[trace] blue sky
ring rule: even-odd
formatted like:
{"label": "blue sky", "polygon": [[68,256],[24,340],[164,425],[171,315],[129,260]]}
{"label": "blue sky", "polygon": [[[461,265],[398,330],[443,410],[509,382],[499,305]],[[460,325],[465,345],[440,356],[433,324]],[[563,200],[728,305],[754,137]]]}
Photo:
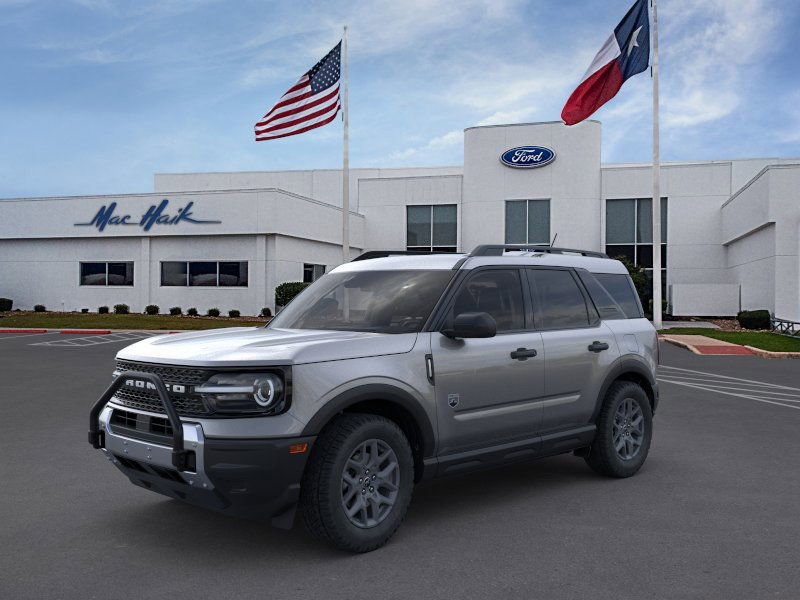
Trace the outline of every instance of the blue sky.
{"label": "blue sky", "polygon": [[[350,24],[351,166],[417,166],[462,164],[462,129],[479,124],[558,120],[563,103],[632,0],[372,0],[368,1],[62,0],[0,0],[0,198],[151,191],[154,172],[336,168],[341,166],[341,124],[337,122],[298,137],[254,143],[252,125],[294,81],[338,41],[343,23]],[[670,160],[800,155],[800,4],[794,0],[660,0],[662,119],[662,158]],[[603,162],[647,162],[651,155],[649,77],[644,73],[628,81],[618,96],[594,116],[603,122]]]}

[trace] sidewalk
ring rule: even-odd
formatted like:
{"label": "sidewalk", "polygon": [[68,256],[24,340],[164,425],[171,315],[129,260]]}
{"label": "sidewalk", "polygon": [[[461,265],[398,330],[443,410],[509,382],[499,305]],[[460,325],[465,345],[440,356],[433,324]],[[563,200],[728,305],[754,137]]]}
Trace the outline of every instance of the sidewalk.
{"label": "sidewalk", "polygon": [[659,336],[663,340],[673,344],[687,349],[695,354],[706,355],[754,355],[758,354],[748,347],[716,339],[701,335],[682,335],[669,334]]}

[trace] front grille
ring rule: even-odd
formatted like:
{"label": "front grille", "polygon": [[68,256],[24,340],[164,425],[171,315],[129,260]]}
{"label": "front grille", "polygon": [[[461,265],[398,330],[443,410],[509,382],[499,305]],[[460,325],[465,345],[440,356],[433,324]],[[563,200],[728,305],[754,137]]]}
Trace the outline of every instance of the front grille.
{"label": "front grille", "polygon": [[[212,376],[213,371],[198,368],[158,365],[121,360],[115,360],[116,371],[123,374],[128,371],[138,371],[160,375],[165,384],[178,384],[186,386],[188,393],[178,394],[169,392],[169,396],[178,414],[182,416],[204,416],[209,415],[211,411],[203,402],[199,394],[192,393],[190,387],[204,383]],[[116,402],[130,408],[165,414],[165,411],[156,390],[144,388],[134,388],[123,385],[114,395]]]}
{"label": "front grille", "polygon": [[116,370],[121,372],[134,370],[149,373],[153,373],[159,375],[165,383],[173,383],[189,385],[198,385],[203,383],[213,375],[213,371],[207,369],[188,367],[182,367],[142,363],[118,359],[114,362]]}

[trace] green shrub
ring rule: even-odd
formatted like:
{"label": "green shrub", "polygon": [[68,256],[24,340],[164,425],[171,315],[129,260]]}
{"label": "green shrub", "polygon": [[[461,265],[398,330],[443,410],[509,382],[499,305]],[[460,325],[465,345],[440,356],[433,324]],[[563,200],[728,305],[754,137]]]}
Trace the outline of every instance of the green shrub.
{"label": "green shrub", "polygon": [[214,317],[219,317],[221,311],[217,308],[210,308],[207,313],[207,316]]}
{"label": "green shrub", "polygon": [[100,306],[98,309],[98,314],[108,314],[109,312],[109,307],[107,306]]}
{"label": "green shrub", "polygon": [[199,314],[197,308],[192,307],[188,309],[187,310],[187,315],[192,316],[196,316]]}
{"label": "green shrub", "polygon": [[171,307],[169,310],[169,314],[173,316],[183,315],[182,314],[182,308],[180,307]]}
{"label": "green shrub", "polygon": [[145,308],[145,313],[148,315],[158,315],[160,311],[160,307],[157,305],[147,305]]}
{"label": "green shrub", "polygon": [[13,302],[11,299],[5,298],[0,298],[0,312],[5,312],[10,311],[12,310]]}
{"label": "green shrub", "polygon": [[126,304],[115,304],[114,307],[114,313],[117,314],[129,314],[130,310],[129,306]]}
{"label": "green shrub", "polygon": [[767,330],[771,329],[771,320],[769,311],[762,309],[763,310],[742,311],[737,314],[737,320],[742,328],[746,329],[761,330]]}
{"label": "green shrub", "polygon": [[270,318],[272,317],[272,312],[270,308],[269,307],[265,307],[261,309],[260,315],[261,317]]}
{"label": "green shrub", "polygon": [[81,311],[81,313],[85,314],[89,312],[89,309],[87,308],[82,308]]}
{"label": "green shrub", "polygon": [[231,318],[239,318],[240,316],[240,311],[236,309],[233,309],[228,311],[228,316]]}
{"label": "green shrub", "polygon": [[36,304],[34,307],[34,311],[37,312],[46,312],[46,308],[44,305],[40,304]]}
{"label": "green shrub", "polygon": [[311,284],[308,283],[300,282],[286,282],[277,286],[275,292],[275,303],[279,306],[285,306],[295,297],[307,287]]}

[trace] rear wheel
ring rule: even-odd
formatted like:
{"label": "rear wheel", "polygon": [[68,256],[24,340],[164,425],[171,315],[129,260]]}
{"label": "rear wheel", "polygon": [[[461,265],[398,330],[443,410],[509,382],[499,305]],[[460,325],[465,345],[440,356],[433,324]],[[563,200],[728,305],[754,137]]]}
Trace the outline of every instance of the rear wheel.
{"label": "rear wheel", "polygon": [[338,417],[323,431],[315,445],[302,482],[300,506],[305,525],[314,536],[341,549],[353,552],[368,552],[385,544],[399,527],[406,513],[411,497],[414,478],[414,463],[410,446],[401,429],[392,421],[380,416],[364,414],[346,414]]}
{"label": "rear wheel", "polygon": [[652,412],[647,394],[638,384],[628,381],[618,381],[613,384],[606,395],[597,423],[597,434],[586,458],[587,463],[595,471],[603,475],[620,478],[632,476],[640,469],[647,457],[652,437]]}

